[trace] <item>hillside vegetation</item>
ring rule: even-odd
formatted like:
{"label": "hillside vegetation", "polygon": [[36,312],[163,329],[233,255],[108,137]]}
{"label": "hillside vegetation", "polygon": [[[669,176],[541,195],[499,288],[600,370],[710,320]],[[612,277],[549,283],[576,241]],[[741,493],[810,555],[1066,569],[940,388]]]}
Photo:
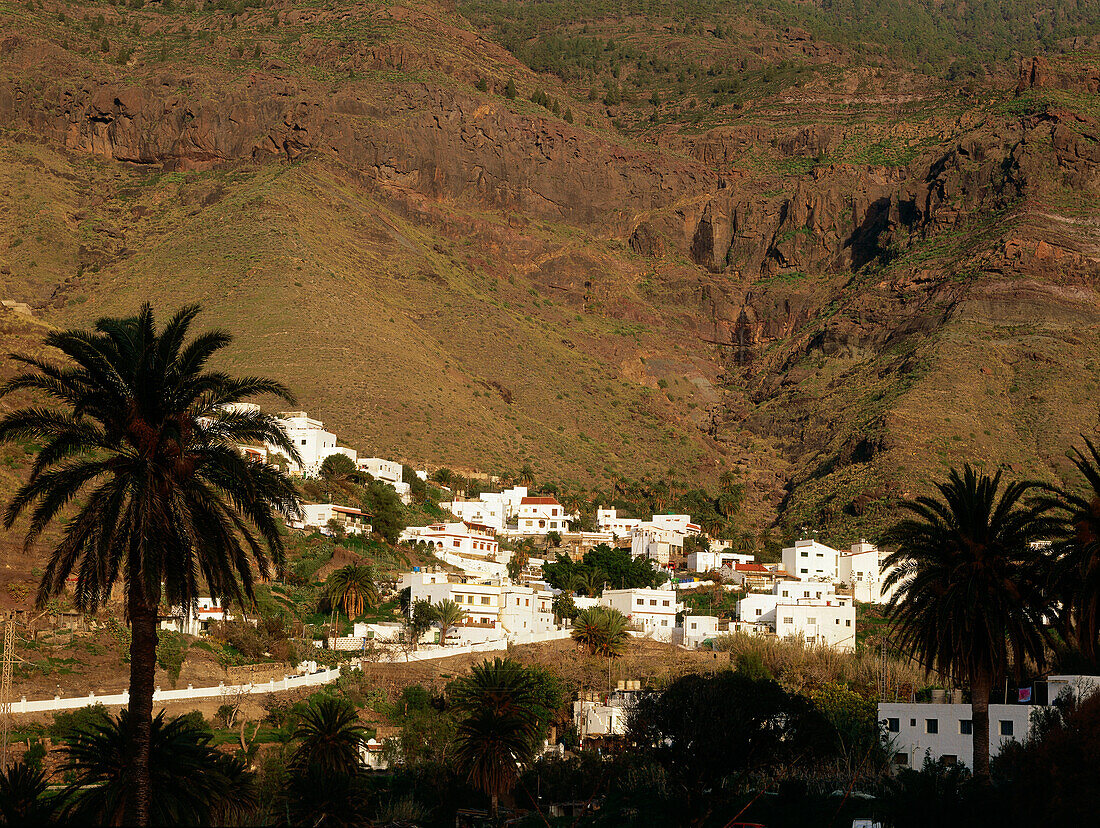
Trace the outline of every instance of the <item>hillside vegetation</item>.
{"label": "hillside vegetation", "polygon": [[1096,427],[1100,147],[1096,4],[816,3],[461,3],[456,10],[431,3],[31,2],[0,4],[0,291],[52,325],[81,324],[150,299],[165,307],[201,299],[207,319],[237,333],[232,368],[275,375],[350,445],[400,460],[493,472],[531,466],[539,479],[605,491],[614,475],[668,477],[708,485],[730,468],[746,481],[749,527],[815,525],[837,542],[877,533],[902,497],[922,490],[948,466],[971,458],[1049,480],[1068,475],[1065,450]]}

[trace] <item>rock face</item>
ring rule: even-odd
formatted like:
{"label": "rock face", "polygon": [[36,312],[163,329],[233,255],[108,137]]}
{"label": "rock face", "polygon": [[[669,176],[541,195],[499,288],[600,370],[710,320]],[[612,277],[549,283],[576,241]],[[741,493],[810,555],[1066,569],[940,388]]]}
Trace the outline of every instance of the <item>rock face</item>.
{"label": "rock face", "polygon": [[[671,324],[697,339],[723,371],[721,392],[690,416],[724,452],[752,437],[791,470],[788,490],[767,489],[767,497],[799,512],[797,491],[886,457],[901,470],[922,466],[923,435],[944,430],[920,419],[945,408],[928,378],[939,369],[945,387],[965,390],[973,359],[996,363],[979,381],[1021,387],[1009,374],[1044,348],[1022,336],[994,358],[977,345],[1004,321],[1024,326],[1028,308],[1067,341],[1097,323],[1094,304],[1100,267],[1095,205],[1100,202],[1100,129],[1092,108],[1029,103],[1052,91],[1080,97],[1100,94],[1096,65],[1028,59],[1018,67],[1016,113],[937,116],[921,149],[895,162],[838,160],[862,135],[842,118],[814,124],[746,121],[703,132],[659,135],[648,145],[557,118],[532,105],[510,105],[498,96],[521,67],[499,47],[451,23],[451,12],[396,7],[378,12],[385,24],[419,27],[446,35],[448,51],[419,42],[306,34],[295,44],[297,63],[284,61],[271,41],[257,45],[257,68],[236,72],[219,69],[115,68],[83,58],[31,34],[11,33],[0,39],[0,119],[9,127],[77,153],[166,170],[291,164],[302,159],[325,158],[412,221],[445,222],[479,244],[478,267],[502,279],[518,273],[562,301],[645,327]],[[831,510],[853,508],[862,516],[896,483],[881,467],[877,478]],[[785,33],[783,50],[829,60],[833,53],[793,28]],[[288,10],[294,22],[349,24],[343,11]],[[523,231],[534,222],[553,226],[561,245],[551,251]],[[744,159],[757,146],[784,162],[780,169],[749,168]],[[639,348],[621,359],[630,379],[650,384]],[[211,28],[212,49],[239,61],[240,48]],[[606,245],[598,252],[573,249],[573,233]],[[126,236],[101,229],[121,255]],[[1073,359],[1072,346],[1051,349],[1051,354]],[[1038,454],[1058,454],[1037,436]],[[426,264],[423,278],[443,280]]]}

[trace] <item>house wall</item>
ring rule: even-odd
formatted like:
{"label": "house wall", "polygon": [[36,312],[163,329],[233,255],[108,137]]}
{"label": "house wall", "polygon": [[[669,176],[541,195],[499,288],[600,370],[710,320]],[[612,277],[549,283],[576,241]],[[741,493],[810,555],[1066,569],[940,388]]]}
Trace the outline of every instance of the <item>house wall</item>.
{"label": "house wall", "polygon": [[674,590],[628,589],[624,590],[605,590],[599,600],[601,604],[619,610],[645,635],[661,640],[671,642],[675,626],[675,615],[683,607],[676,602],[676,594]]}
{"label": "house wall", "polygon": [[836,582],[839,569],[839,551],[813,540],[805,539],[796,541],[795,546],[782,549],[783,570],[801,580],[824,580]]}
{"label": "house wall", "polygon": [[[878,705],[878,719],[887,723],[887,738],[892,739],[894,750],[906,758],[902,763],[920,770],[926,755],[936,761],[947,755],[973,768],[973,736],[962,732],[961,721],[972,721],[972,709],[970,704],[915,703],[883,702]],[[1004,743],[1025,738],[1030,728],[1030,716],[1033,706],[993,704],[989,706],[990,731],[989,740],[991,758],[999,753]],[[1002,722],[1010,723],[1011,735],[1004,735]],[[935,733],[930,733],[929,721],[935,721]]]}

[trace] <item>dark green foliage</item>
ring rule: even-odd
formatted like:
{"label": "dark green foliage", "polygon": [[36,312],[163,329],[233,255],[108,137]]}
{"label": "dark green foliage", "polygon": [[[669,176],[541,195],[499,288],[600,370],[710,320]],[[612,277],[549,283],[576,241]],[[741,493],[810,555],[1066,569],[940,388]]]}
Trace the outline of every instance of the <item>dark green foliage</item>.
{"label": "dark green foliage", "polygon": [[664,787],[676,793],[682,809],[679,824],[701,824],[726,798],[743,792],[749,771],[767,778],[831,755],[835,745],[833,728],[807,698],[787,693],[774,681],[753,679],[730,671],[708,675],[689,675],[676,680],[665,691],[646,693],[629,713],[627,738],[658,764],[646,770],[647,786]]}
{"label": "dark green foliage", "polygon": [[344,480],[357,472],[356,464],[348,455],[337,453],[328,456],[323,460],[320,469],[320,476],[326,480]]}
{"label": "dark green foliage", "polygon": [[390,544],[396,543],[399,535],[406,525],[405,509],[395,489],[391,486],[380,481],[371,481],[366,486],[361,502],[362,509],[370,513],[373,530],[383,537]]}
{"label": "dark green foliage", "polygon": [[[554,587],[571,592],[581,588],[588,592],[588,586],[596,586],[599,593],[605,583],[609,589],[658,587],[668,578],[667,573],[655,569],[649,560],[642,558],[632,558],[628,550],[614,549],[603,543],[587,552],[580,561],[574,561],[566,555],[559,554],[554,562],[546,562],[542,568],[544,578]],[[598,573],[599,583],[578,587],[579,579],[590,579]]]}
{"label": "dark green foliage", "polygon": [[[240,760],[217,751],[209,744],[213,735],[186,716],[166,721],[162,711],[153,719],[151,749],[151,779],[150,820],[153,825],[197,825],[214,824],[234,815],[246,815],[256,804],[252,777]],[[133,784],[128,772],[127,749],[128,711],[124,710],[115,718],[109,717],[82,727],[72,733],[67,743],[67,759],[62,769],[72,780],[64,792],[67,818],[75,824],[103,824],[116,822],[126,810],[127,797],[133,795]]]}
{"label": "dark green foliage", "polygon": [[108,721],[109,715],[106,707],[101,703],[79,708],[72,711],[64,711],[53,714],[53,723],[49,726],[48,733],[51,739],[56,742],[67,742],[76,732],[85,730],[102,725]]}
{"label": "dark green foliage", "polygon": [[505,97],[510,100],[514,100],[517,93],[516,87],[513,80],[509,78],[504,91]]}
{"label": "dark green foliage", "polygon": [[301,740],[291,759],[291,769],[310,775],[317,771],[321,776],[346,777],[355,775],[360,763],[359,746],[365,735],[365,730],[359,723],[355,708],[347,700],[327,694],[318,694],[300,714],[294,736]]}
{"label": "dark green foliage", "polygon": [[0,824],[14,827],[46,825],[55,823],[59,804],[57,795],[48,791],[48,778],[41,766],[41,759],[35,764],[24,759],[12,763],[0,772]]}

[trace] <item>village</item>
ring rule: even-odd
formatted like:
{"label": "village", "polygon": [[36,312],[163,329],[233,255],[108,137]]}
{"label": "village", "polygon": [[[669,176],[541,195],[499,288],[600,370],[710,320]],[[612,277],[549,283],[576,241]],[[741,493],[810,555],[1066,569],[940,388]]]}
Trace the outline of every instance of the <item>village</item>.
{"label": "village", "polygon": [[[817,540],[810,531],[782,549],[780,562],[766,563],[709,534],[687,514],[652,514],[648,520],[620,515],[615,508],[597,508],[594,530],[580,530],[578,513],[567,510],[555,496],[537,494],[520,485],[440,502],[447,519],[403,528],[397,540],[428,552],[442,564],[402,572],[393,587],[410,616],[416,606],[452,609],[452,614],[412,626],[409,620],[353,624],[350,635],[333,635],[314,642],[316,646],[348,654],[381,650],[383,659],[425,661],[463,652],[491,652],[511,645],[569,639],[572,619],[560,611],[563,598],[574,612],[602,606],[620,613],[629,622],[629,635],[690,650],[711,649],[719,636],[739,633],[845,652],[856,651],[858,605],[882,606],[890,600],[881,550],[863,539],[839,551]],[[878,707],[883,736],[898,767],[919,766],[924,759],[972,764],[973,751],[969,708],[949,690],[935,690],[928,699],[886,697],[886,683]],[[401,463],[377,457],[360,457],[304,411],[280,414],[282,424],[302,458],[294,464],[272,446],[239,446],[242,453],[257,461],[280,464],[294,476],[317,478],[327,458],[341,454],[372,479],[391,487],[405,504],[411,496]],[[1098,677],[1050,674],[1004,694],[1004,704],[991,706],[990,753],[995,754],[1004,743],[1027,738],[1035,706],[1052,706],[1064,691],[1080,699],[1100,685]],[[603,692],[582,692],[573,704],[574,726],[582,744],[625,735],[627,712],[643,689],[639,681],[620,679]],[[652,569],[652,585],[615,588],[613,584],[550,583],[546,567],[559,555],[576,561],[596,549],[619,553]],[[359,509],[332,503],[303,503],[303,518],[290,524],[292,529],[329,535],[370,535],[372,516]],[[735,594],[735,610],[729,617],[692,612],[690,595],[705,588]],[[226,615],[215,601],[205,600],[190,617],[184,612],[162,625],[197,632]],[[382,743],[374,739],[362,744],[363,761],[375,769],[386,767]],[[543,558],[523,551],[532,547],[545,550]],[[421,482],[429,478],[428,470],[414,471]],[[302,671],[317,670],[312,661]]]}

